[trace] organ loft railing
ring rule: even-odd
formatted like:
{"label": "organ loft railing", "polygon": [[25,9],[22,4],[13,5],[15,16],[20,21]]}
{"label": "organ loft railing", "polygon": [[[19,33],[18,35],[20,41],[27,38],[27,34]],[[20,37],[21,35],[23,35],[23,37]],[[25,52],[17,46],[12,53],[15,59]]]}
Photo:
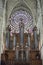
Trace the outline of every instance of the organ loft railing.
{"label": "organ loft railing", "polygon": [[7,50],[11,50],[9,51],[14,50],[15,52],[14,56],[15,54],[15,61],[24,61],[22,60],[27,61],[30,59],[30,50],[39,50],[39,41],[37,32],[37,28],[36,25],[33,29],[33,34],[31,36],[31,32],[30,34],[28,30],[28,33],[24,33],[24,23],[22,22],[20,22],[19,27],[19,33],[17,33],[13,32],[11,36],[11,29],[9,25],[6,29],[6,46]]}

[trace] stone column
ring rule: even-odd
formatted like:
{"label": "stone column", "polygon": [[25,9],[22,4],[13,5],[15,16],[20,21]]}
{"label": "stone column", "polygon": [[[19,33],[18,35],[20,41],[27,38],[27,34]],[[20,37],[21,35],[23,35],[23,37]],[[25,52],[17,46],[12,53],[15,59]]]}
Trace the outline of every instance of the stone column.
{"label": "stone column", "polygon": [[41,42],[40,46],[42,46],[42,45],[43,35],[42,37],[43,33],[42,31],[43,31],[42,19],[42,12],[41,7],[42,3],[41,5],[41,0],[36,0],[37,2],[37,25],[38,31],[40,28],[40,44]]}
{"label": "stone column", "polygon": [[2,48],[1,46],[2,53],[3,51],[5,48],[4,49],[5,45],[3,39],[4,39],[3,34],[4,31],[5,33],[5,27],[6,15],[6,6],[7,0],[4,1],[3,10],[3,14],[2,12],[3,16],[2,24],[4,25],[1,25],[2,27],[1,39],[1,44]]}
{"label": "stone column", "polygon": [[23,46],[24,40],[24,25],[21,21],[19,25],[20,31],[20,45]]}
{"label": "stone column", "polygon": [[37,27],[35,26],[33,30],[34,41],[35,49],[39,48],[38,47],[38,43],[37,34]]}

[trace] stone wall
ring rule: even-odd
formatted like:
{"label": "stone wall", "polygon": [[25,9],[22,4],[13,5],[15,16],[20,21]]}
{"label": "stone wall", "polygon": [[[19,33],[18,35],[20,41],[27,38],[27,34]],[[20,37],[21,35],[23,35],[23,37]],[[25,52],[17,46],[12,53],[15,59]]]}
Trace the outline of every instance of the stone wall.
{"label": "stone wall", "polygon": [[3,11],[2,4],[2,0],[0,0],[0,58],[1,56],[1,51],[2,53],[1,48],[2,44],[1,46],[1,42],[2,38],[1,40],[2,34],[2,27],[3,19],[2,21],[3,17]]}
{"label": "stone wall", "polygon": [[[2,0],[0,0],[0,50],[1,52],[4,50],[2,48],[3,47],[3,43],[2,40],[3,40],[2,38],[4,37],[2,37],[2,32],[3,32],[3,23],[5,27],[5,23],[10,22],[8,20],[10,16],[11,13],[14,7],[15,8],[16,4],[18,6],[20,4],[20,0],[7,0],[7,6],[3,9],[3,6],[2,6],[3,5]],[[42,15],[42,20],[40,20],[40,22],[37,21],[37,19],[38,17],[37,17],[37,6],[36,6],[37,4],[36,4],[36,0],[23,0],[23,1],[26,5],[31,10],[33,17],[34,25],[37,24],[38,30],[40,28],[41,31],[41,40],[42,40],[42,42],[41,43],[43,43],[43,25],[42,24],[43,24],[43,0],[39,0],[42,1],[40,2],[41,5],[40,6],[41,9],[39,9],[41,11],[41,15]],[[41,48],[42,51],[41,52],[41,55],[43,60],[43,54],[42,54],[43,49]],[[42,27],[40,27],[40,23],[42,23],[41,25]],[[7,11],[5,12],[5,10]],[[39,19],[41,18],[39,17]],[[5,8],[7,8],[5,9]],[[3,13],[5,13],[3,14]],[[3,17],[5,17],[3,18]],[[6,1],[6,0],[5,0]],[[22,2],[22,1],[21,1]],[[4,11],[4,12],[3,11]],[[40,12],[39,12],[40,13]],[[2,50],[1,49],[2,49]]]}
{"label": "stone wall", "polygon": [[33,20],[35,23],[36,19],[35,21],[36,17],[36,1],[34,0],[23,0],[23,2],[19,2],[22,0],[8,0],[7,3],[7,21],[8,23],[8,19],[14,7],[19,5],[19,4],[24,2],[26,5],[31,11],[33,15],[34,20]]}

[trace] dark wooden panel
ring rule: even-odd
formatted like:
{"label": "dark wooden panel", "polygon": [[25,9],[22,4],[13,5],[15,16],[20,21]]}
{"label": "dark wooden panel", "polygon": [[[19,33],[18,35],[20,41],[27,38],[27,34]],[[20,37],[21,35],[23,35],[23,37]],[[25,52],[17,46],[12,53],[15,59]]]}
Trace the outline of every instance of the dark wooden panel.
{"label": "dark wooden panel", "polygon": [[40,60],[32,60],[31,63],[31,65],[42,65],[42,61]]}
{"label": "dark wooden panel", "polygon": [[[13,49],[11,49],[4,51],[5,52],[1,55],[1,59],[3,59],[6,63],[6,65],[38,65],[42,65],[42,61],[40,57],[39,51],[36,49],[37,50],[33,49],[32,48],[32,47],[34,40],[33,36],[30,36],[31,40],[30,42],[31,44],[30,43],[31,46],[27,48],[28,47],[25,47],[26,44],[28,39],[28,34],[24,33],[24,46],[23,47],[17,47],[16,45],[16,48],[13,52]],[[29,52],[28,56],[29,54],[29,60],[24,62],[25,61],[21,62],[23,61],[18,61],[18,62],[15,60],[16,56],[16,50],[21,51],[22,50],[26,51],[27,49]],[[20,44],[20,37],[18,33],[16,34],[14,35],[16,35],[17,43]],[[12,39],[13,41],[13,36]],[[8,64],[7,63],[8,60]],[[21,57],[21,54],[20,55]]]}

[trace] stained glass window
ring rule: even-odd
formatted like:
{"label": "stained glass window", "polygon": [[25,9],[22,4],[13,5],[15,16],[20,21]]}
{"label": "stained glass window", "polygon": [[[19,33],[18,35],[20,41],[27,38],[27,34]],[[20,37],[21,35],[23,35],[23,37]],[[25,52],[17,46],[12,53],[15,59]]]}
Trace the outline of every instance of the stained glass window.
{"label": "stained glass window", "polygon": [[27,33],[29,28],[30,33],[31,31],[32,33],[33,25],[33,18],[28,12],[21,10],[14,12],[11,16],[11,24],[10,24],[12,32],[16,31],[14,32],[19,33],[19,24],[21,21],[21,19],[24,24],[24,33]]}

